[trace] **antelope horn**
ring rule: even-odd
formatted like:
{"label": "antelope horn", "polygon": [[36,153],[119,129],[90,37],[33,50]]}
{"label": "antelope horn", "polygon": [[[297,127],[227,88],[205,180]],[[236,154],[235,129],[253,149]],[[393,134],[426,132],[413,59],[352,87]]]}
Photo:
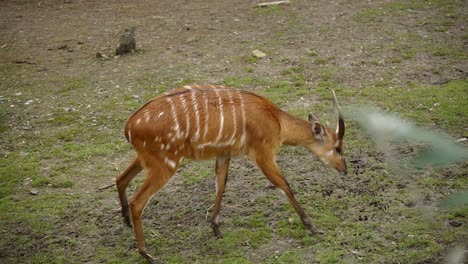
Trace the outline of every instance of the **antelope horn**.
{"label": "antelope horn", "polygon": [[336,125],[336,129],[337,139],[343,139],[343,138],[345,131],[345,126],[343,116],[334,90],[332,90],[333,96],[333,101],[334,109],[336,114],[337,120]]}

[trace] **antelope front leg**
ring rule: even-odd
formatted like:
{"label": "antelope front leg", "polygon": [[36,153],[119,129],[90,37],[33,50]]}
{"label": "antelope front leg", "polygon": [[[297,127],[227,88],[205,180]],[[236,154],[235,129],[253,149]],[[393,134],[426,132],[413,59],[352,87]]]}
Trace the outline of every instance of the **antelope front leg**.
{"label": "antelope front leg", "polygon": [[141,255],[147,259],[150,263],[154,262],[155,258],[148,254],[145,245],[145,240],[143,231],[142,220],[142,215],[143,211],[149,200],[153,195],[165,185],[174,173],[176,169],[170,170],[163,167],[159,168],[154,168],[156,167],[151,168],[141,188],[134,194],[130,200],[130,206],[132,218],[134,226],[135,235],[137,242],[137,247]]}
{"label": "antelope front leg", "polygon": [[268,158],[262,157],[256,160],[256,162],[264,174],[276,187],[281,189],[289,199],[290,203],[293,207],[300,218],[303,224],[307,229],[310,235],[317,234],[322,234],[326,232],[318,228],[312,223],[307,215],[295,198],[291,189],[288,183],[284,178],[281,173],[279,168],[274,158]]}
{"label": "antelope front leg", "polygon": [[211,221],[211,226],[216,237],[216,238],[220,238],[221,234],[219,230],[219,223],[220,225],[219,216],[220,208],[221,204],[222,196],[224,192],[227,179],[228,170],[230,159],[230,157],[218,157],[216,160],[216,170],[215,168],[216,176],[216,193],[215,204]]}

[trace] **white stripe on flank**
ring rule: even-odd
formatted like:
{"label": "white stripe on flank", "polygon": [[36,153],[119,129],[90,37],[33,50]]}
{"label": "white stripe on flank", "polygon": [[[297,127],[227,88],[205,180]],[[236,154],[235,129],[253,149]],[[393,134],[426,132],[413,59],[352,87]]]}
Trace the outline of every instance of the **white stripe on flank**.
{"label": "white stripe on flank", "polygon": [[192,87],[188,85],[185,85],[183,88],[190,90],[192,90]]}
{"label": "white stripe on flank", "polygon": [[139,125],[141,122],[141,118],[139,118],[138,120],[137,118],[136,125]]}
{"label": "white stripe on flank", "polygon": [[161,118],[162,114],[163,116],[165,112],[161,112],[161,114],[160,112],[156,118],[157,119]]}
{"label": "white stripe on flank", "polygon": [[220,122],[218,134],[217,138],[215,140],[215,144],[217,144],[221,139],[223,135],[224,119],[224,114],[223,109],[222,98],[220,95],[218,90],[215,90],[216,95],[218,98],[218,102],[219,104],[218,108],[220,116]]}
{"label": "white stripe on flank", "polygon": [[194,141],[198,141],[200,132],[200,119],[198,105],[197,99],[195,95],[195,92],[192,91],[191,94],[191,101],[195,115],[196,127],[196,131],[194,137],[191,139]]}
{"label": "white stripe on flank", "polygon": [[150,118],[151,117],[149,112],[147,111],[143,113],[145,114],[144,115],[146,124],[149,122]]}
{"label": "white stripe on flank", "polygon": [[[232,146],[236,144],[236,135],[238,130],[237,125],[236,110],[232,94],[230,90],[220,90],[222,91],[226,91],[228,95],[230,105],[232,105],[231,111],[233,119],[233,132],[231,136],[227,141],[223,142],[219,142],[223,136],[222,131],[223,133],[224,121],[224,114],[223,110],[222,97],[220,97],[219,91],[215,89],[215,93],[216,93],[219,99],[220,123],[220,127],[217,138],[213,141],[206,142],[197,146],[198,149],[201,149],[207,146],[214,147]],[[244,136],[240,139],[245,141],[245,128],[244,128],[243,132]],[[243,112],[244,117],[243,118],[243,122],[245,123],[245,109]]]}
{"label": "white stripe on flank", "polygon": [[170,103],[171,111],[174,123],[174,129],[176,133],[176,137],[179,138],[181,136],[180,132],[180,128],[177,116],[176,110],[173,103],[172,99],[170,97],[166,99],[168,103],[169,102]]}
{"label": "white stripe on flank", "polygon": [[179,96],[179,97],[181,101],[183,111],[184,111],[186,122],[186,129],[185,136],[187,139],[189,132],[190,134],[190,119],[188,109],[187,103],[184,96],[182,95]]}
{"label": "white stripe on flank", "polygon": [[233,132],[231,137],[229,141],[229,145],[231,145],[235,142],[235,138],[237,131],[237,127],[236,110],[235,105],[230,90],[227,90],[227,92],[231,108],[232,117],[233,121]]}
{"label": "white stripe on flank", "polygon": [[204,110],[205,118],[204,131],[202,141],[204,141],[208,132],[209,114],[208,102],[208,98],[206,96],[205,92],[202,92],[202,96],[204,101]]}
{"label": "white stripe on flank", "polygon": [[245,143],[246,131],[246,122],[245,107],[242,95],[239,90],[238,92],[237,90],[237,94],[238,94],[241,107],[242,121],[242,135],[240,141],[241,141],[241,145],[242,147]]}
{"label": "white stripe on flank", "polygon": [[132,144],[131,131],[129,128],[128,133],[128,139],[130,144]]}

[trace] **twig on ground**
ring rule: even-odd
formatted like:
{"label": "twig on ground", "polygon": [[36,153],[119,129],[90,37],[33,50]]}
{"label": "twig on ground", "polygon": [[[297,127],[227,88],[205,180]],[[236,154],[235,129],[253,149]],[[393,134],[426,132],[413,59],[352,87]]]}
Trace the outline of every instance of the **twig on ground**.
{"label": "twig on ground", "polygon": [[286,0],[284,1],[280,1],[266,2],[258,4],[257,7],[262,7],[260,8],[267,7],[275,5],[286,4],[290,4],[290,1]]}
{"label": "twig on ground", "polygon": [[98,190],[99,191],[101,191],[111,188],[116,184],[114,183],[109,184],[104,186],[99,187]]}

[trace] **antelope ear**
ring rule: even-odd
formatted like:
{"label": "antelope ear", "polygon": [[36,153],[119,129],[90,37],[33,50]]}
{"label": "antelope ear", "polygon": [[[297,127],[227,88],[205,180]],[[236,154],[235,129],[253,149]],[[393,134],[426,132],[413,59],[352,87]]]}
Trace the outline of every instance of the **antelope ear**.
{"label": "antelope ear", "polygon": [[324,127],[321,125],[320,120],[315,114],[309,114],[309,120],[312,124],[312,132],[316,140],[320,141],[324,141],[325,131]]}

